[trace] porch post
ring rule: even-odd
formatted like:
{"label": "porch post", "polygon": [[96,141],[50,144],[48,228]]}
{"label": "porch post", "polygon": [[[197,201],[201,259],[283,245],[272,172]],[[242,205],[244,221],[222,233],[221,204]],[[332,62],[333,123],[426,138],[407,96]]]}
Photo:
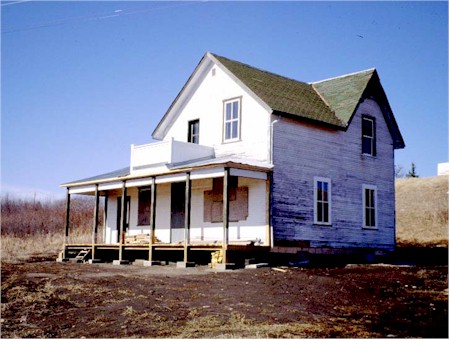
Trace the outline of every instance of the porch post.
{"label": "porch post", "polygon": [[98,225],[99,205],[99,195],[98,184],[95,184],[95,204],[94,211],[93,224],[92,243],[92,259],[96,258],[95,257],[95,245],[97,242]]}
{"label": "porch post", "polygon": [[67,245],[69,241],[68,236],[69,238],[69,233],[70,215],[70,194],[69,187],[67,187],[66,196],[66,213],[65,228],[65,232],[64,245]]}
{"label": "porch post", "polygon": [[272,182],[272,174],[271,172],[267,174],[266,186],[267,212],[267,217],[266,215],[267,222],[266,241],[267,245],[268,245],[272,247],[273,246],[272,233],[272,199],[273,201],[272,191],[273,187]]}
{"label": "porch post", "polygon": [[125,230],[124,230],[126,223],[127,216],[126,215],[126,196],[127,194],[126,181],[122,181],[122,189],[121,210],[121,218],[122,216],[120,223],[120,233],[119,254],[119,261],[122,261],[123,257],[123,247],[125,239]]}
{"label": "porch post", "polygon": [[108,217],[108,201],[109,191],[105,191],[104,206],[104,212],[103,231],[103,235],[102,242],[105,243],[106,243],[106,232]]}
{"label": "porch post", "polygon": [[148,260],[150,264],[152,263],[153,253],[153,245],[155,241],[155,233],[156,211],[156,177],[154,176],[152,177],[151,188],[150,213],[150,223],[149,230],[150,228],[149,250],[149,260]]}
{"label": "porch post", "polygon": [[223,254],[223,263],[225,266],[227,262],[227,258],[226,254],[228,245],[229,237],[229,189],[230,173],[230,169],[226,166],[224,170],[223,187],[223,242],[222,246]]}
{"label": "porch post", "polygon": [[190,226],[191,204],[191,185],[190,172],[186,173],[185,197],[185,219],[184,252],[184,263],[188,263],[188,251],[190,240]]}

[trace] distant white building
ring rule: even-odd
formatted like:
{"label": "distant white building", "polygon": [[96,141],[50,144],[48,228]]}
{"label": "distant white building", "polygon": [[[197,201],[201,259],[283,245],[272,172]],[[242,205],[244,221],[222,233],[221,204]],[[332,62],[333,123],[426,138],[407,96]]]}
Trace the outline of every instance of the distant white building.
{"label": "distant white building", "polygon": [[449,162],[444,162],[446,163],[438,163],[437,170],[437,174],[438,176],[449,175]]}

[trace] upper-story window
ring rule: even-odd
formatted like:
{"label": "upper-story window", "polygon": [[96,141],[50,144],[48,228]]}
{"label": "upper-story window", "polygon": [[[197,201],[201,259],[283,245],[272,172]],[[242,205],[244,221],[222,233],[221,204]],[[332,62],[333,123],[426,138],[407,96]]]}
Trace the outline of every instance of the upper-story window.
{"label": "upper-story window", "polygon": [[376,141],[375,118],[373,117],[363,115],[362,118],[362,154],[374,156],[376,155]]}
{"label": "upper-story window", "polygon": [[240,120],[241,112],[240,105],[241,107],[241,102],[240,98],[228,100],[224,102],[224,125],[223,138],[225,142],[236,141],[240,139]]}
{"label": "upper-story window", "polygon": [[199,144],[199,119],[195,120],[193,120],[188,122],[188,142],[191,143]]}

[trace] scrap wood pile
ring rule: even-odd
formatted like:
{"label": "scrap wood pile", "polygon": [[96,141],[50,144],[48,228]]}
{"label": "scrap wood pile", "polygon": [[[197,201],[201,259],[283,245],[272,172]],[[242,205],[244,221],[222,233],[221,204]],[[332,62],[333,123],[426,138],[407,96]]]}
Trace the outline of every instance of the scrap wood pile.
{"label": "scrap wood pile", "polygon": [[137,234],[139,235],[127,236],[125,238],[125,243],[130,244],[148,244],[150,241],[150,234]]}
{"label": "scrap wood pile", "polygon": [[215,268],[217,264],[222,263],[223,263],[223,250],[219,250],[212,253],[211,254],[211,261],[210,266],[211,268]]}

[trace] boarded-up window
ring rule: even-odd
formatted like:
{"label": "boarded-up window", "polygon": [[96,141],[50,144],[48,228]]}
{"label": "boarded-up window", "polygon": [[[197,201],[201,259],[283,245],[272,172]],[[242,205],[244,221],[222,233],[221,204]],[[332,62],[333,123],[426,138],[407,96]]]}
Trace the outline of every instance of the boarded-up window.
{"label": "boarded-up window", "polygon": [[150,225],[150,216],[151,194],[151,188],[140,188],[139,192],[138,203],[138,225],[143,226]]}
{"label": "boarded-up window", "polygon": [[[235,222],[248,219],[248,187],[237,187],[239,177],[231,176],[229,186],[229,221]],[[215,178],[213,181],[213,190],[204,192],[204,222],[223,222],[223,178]]]}

